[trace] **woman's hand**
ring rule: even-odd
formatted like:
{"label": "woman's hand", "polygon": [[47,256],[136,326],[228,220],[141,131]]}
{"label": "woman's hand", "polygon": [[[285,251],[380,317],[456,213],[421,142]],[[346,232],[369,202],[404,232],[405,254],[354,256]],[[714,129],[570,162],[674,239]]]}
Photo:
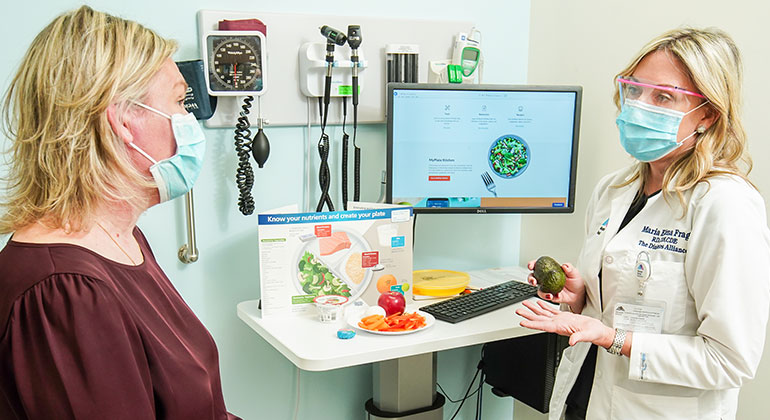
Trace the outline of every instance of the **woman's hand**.
{"label": "woman's hand", "polygon": [[517,314],[526,319],[519,324],[523,327],[540,330],[570,337],[568,342],[571,346],[579,342],[590,342],[604,348],[609,348],[613,341],[615,333],[614,329],[604,325],[600,320],[586,316],[557,310],[545,302],[539,300],[536,304],[530,301],[524,301],[523,305],[527,307],[515,310]]}
{"label": "woman's hand", "polygon": [[[560,292],[554,295],[545,293],[538,291],[538,295],[543,299],[551,301],[555,303],[564,303],[569,305],[572,313],[581,313],[585,303],[585,286],[584,281],[578,270],[571,263],[567,263],[560,265],[566,276],[564,289]],[[532,273],[530,273],[527,280],[532,285],[537,286],[537,282]],[[527,266],[529,270],[534,270],[535,260],[531,260]]]}

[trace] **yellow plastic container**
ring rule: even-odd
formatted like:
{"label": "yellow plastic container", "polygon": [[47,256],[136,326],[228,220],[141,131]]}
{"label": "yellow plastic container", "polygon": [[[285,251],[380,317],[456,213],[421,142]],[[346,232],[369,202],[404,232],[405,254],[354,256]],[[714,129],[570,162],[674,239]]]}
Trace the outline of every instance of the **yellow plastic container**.
{"label": "yellow plastic container", "polygon": [[462,292],[470,282],[470,277],[467,273],[463,272],[447,270],[417,270],[413,272],[413,291],[415,295],[442,297],[456,295]]}

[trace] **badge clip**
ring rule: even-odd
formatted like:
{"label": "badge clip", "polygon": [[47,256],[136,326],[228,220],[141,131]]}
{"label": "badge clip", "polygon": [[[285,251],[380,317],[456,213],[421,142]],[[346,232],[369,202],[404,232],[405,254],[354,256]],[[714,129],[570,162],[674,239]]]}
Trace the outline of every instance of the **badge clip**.
{"label": "badge clip", "polygon": [[638,290],[637,294],[641,297],[644,296],[645,291],[647,282],[651,275],[651,265],[649,255],[646,251],[642,251],[638,254],[635,266],[636,272],[636,277],[638,281]]}

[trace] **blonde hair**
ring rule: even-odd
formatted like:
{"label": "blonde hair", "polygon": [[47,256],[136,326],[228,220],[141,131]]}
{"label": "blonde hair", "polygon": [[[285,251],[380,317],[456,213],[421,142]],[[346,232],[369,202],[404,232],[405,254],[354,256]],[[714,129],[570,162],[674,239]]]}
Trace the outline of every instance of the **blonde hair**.
{"label": "blonde hair", "polygon": [[[721,174],[734,174],[751,183],[746,177],[752,167],[752,161],[746,150],[746,135],[740,117],[742,73],[742,65],[739,50],[729,35],[720,30],[712,28],[705,29],[681,28],[665,33],[648,43],[624,70],[618,73],[616,77],[632,75],[643,58],[652,52],[663,51],[670,53],[683,64],[697,91],[707,98],[709,110],[717,115],[715,122],[703,133],[698,136],[695,147],[675,160],[665,171],[663,179],[663,192],[668,194],[675,193],[686,213],[684,193],[700,182]],[[645,182],[650,170],[649,163],[640,162],[630,179],[618,186],[625,186],[640,178]],[[620,96],[616,82],[615,87],[614,102],[620,111]]]}
{"label": "blonde hair", "polygon": [[129,100],[140,100],[146,95],[151,79],[176,49],[176,44],[135,22],[109,15],[84,6],[55,18],[32,42],[6,94],[4,102],[4,131],[12,144],[7,152],[11,157],[3,206],[6,211],[0,218],[0,233],[9,233],[36,221],[44,221],[48,227],[80,230],[90,225],[90,219],[99,205],[109,201],[125,201],[135,207],[139,206],[140,190],[154,186],[149,177],[140,173],[132,164],[123,141],[113,132],[106,115],[107,106],[117,104],[119,119],[126,110]]}

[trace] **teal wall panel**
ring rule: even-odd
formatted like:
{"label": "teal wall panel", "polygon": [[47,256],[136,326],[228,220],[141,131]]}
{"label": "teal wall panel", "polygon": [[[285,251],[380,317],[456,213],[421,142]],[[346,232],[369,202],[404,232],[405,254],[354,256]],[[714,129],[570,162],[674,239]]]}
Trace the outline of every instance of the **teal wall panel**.
{"label": "teal wall panel", "polygon": [[[186,232],[183,199],[163,204],[147,211],[138,222],[148,238],[158,261],[194,311],[210,330],[219,347],[225,397],[229,410],[247,419],[292,419],[297,399],[297,368],[236,317],[236,303],[259,297],[259,271],[255,216],[244,217],[237,211],[234,178],[236,164],[231,129],[207,129],[207,156],[201,176],[195,188],[197,230],[201,260],[188,266],[177,261],[177,250],[185,241]],[[482,31],[486,58],[485,83],[524,83],[526,79],[529,22],[529,0],[490,0],[471,3],[455,0],[417,2],[404,0],[381,2],[350,1],[326,2],[303,0],[279,2],[247,2],[230,0],[156,1],[129,1],[102,0],[88,2],[94,8],[137,21],[180,43],[175,60],[199,59],[196,22],[198,9],[247,10],[259,12],[370,16],[411,19],[465,20],[475,22]],[[469,215],[427,216],[418,217],[415,250],[415,268],[473,269],[516,264],[519,259],[519,215]],[[366,365],[325,372],[299,372],[299,418],[317,420],[364,419],[363,403],[371,396],[371,367]],[[266,131],[271,141],[271,156],[264,169],[255,170],[254,194],[259,211],[303,201],[305,127],[269,127]],[[5,40],[0,63],[0,86],[4,93],[22,57],[35,35],[56,15],[79,6],[80,2],[44,0],[35,2],[15,2],[2,5],[7,23],[0,28],[0,34]],[[380,124],[360,126],[358,136],[363,152],[362,200],[371,201],[378,197],[381,172],[385,166],[385,126]],[[464,393],[480,355],[479,345],[439,353],[439,381],[454,399]],[[512,400],[496,398],[485,392],[485,418],[512,418]],[[472,419],[475,402],[468,401],[458,419]],[[330,127],[330,136],[338,143],[341,136],[340,127]],[[452,416],[455,404],[446,404],[445,419]],[[0,147],[7,148],[8,140],[0,136]],[[315,142],[318,134],[315,126],[310,141]],[[0,163],[0,176],[6,171]]]}

